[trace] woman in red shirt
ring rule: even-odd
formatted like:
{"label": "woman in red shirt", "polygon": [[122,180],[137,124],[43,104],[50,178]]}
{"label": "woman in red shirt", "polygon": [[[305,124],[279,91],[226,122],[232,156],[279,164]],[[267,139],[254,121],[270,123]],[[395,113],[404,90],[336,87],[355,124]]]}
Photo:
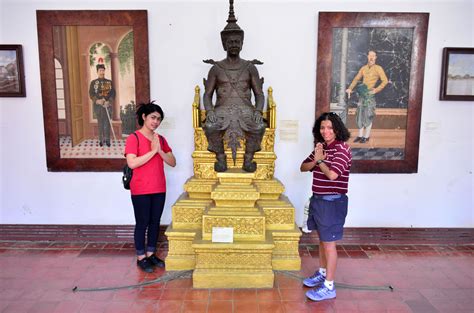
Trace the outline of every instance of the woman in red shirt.
{"label": "woman in red shirt", "polygon": [[[155,255],[161,217],[164,207],[166,192],[166,182],[164,170],[164,162],[173,168],[176,164],[176,160],[165,138],[155,132],[165,116],[160,106],[153,103],[141,104],[136,113],[140,129],[128,137],[126,142],[125,153],[128,166],[133,170],[133,176],[130,185],[131,196],[136,223],[134,234],[134,239],[137,256],[137,265],[145,272],[153,272],[153,266],[164,267],[164,262]],[[147,238],[145,248],[145,234]]]}

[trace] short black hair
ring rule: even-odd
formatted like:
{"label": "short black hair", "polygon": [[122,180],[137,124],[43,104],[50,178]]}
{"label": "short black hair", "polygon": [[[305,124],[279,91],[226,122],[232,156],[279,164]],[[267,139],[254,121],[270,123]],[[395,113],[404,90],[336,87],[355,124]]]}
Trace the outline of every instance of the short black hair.
{"label": "short black hair", "polygon": [[314,137],[314,144],[318,144],[316,143],[325,141],[321,135],[320,130],[321,122],[325,120],[330,120],[332,123],[333,129],[336,136],[336,140],[346,142],[350,137],[350,132],[337,114],[333,112],[325,112],[315,121],[312,132]]}
{"label": "short black hair", "polygon": [[96,67],[96,71],[98,71],[100,69],[104,69],[105,71],[105,65],[103,64],[97,64]]}
{"label": "short black hair", "polygon": [[161,116],[162,121],[164,118],[164,113],[162,109],[159,105],[154,103],[154,101],[153,101],[149,103],[143,103],[139,104],[136,114],[139,126],[143,126],[144,124],[144,120],[142,116],[144,113],[146,117],[147,116],[154,112],[158,112]]}

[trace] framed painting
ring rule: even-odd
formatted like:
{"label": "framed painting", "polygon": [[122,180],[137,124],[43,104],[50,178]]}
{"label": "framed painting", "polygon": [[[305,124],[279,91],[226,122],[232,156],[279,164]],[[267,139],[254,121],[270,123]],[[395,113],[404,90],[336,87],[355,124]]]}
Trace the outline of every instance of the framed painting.
{"label": "framed painting", "polygon": [[419,138],[423,88],[424,69],[429,13],[319,12],[316,99],[316,115],[330,111],[337,113],[351,132],[351,137],[348,142],[352,149],[353,161],[351,172],[358,173],[416,173],[418,166]]}
{"label": "framed painting", "polygon": [[48,171],[121,171],[124,165],[124,144],[126,139],[136,128],[136,120],[135,116],[136,104],[149,101],[149,68],[147,11],[143,10],[93,11],[89,10],[73,11],[51,11],[37,10],[37,21],[42,95],[47,161]]}
{"label": "framed painting", "polygon": [[456,48],[448,47],[443,49],[442,70],[441,77],[440,100],[471,101],[474,101],[474,48]]}
{"label": "framed painting", "polygon": [[26,95],[24,76],[23,60],[22,49],[22,45],[0,45],[0,97],[25,97]]}

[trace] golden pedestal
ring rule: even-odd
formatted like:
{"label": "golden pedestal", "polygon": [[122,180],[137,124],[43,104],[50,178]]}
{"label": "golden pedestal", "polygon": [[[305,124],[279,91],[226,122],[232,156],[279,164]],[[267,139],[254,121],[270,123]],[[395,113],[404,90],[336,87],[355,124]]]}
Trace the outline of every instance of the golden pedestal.
{"label": "golden pedestal", "polygon": [[[263,113],[269,124],[262,141],[262,150],[254,155],[254,160],[257,164],[257,170],[253,173],[248,173],[241,170],[244,150],[238,150],[235,166],[232,160],[230,151],[226,150],[229,170],[220,174],[214,171],[215,155],[207,150],[207,140],[201,125],[204,118],[204,111],[199,110],[200,100],[199,87],[196,87],[193,108],[193,120],[195,144],[195,150],[193,154],[194,166],[194,175],[184,184],[184,192],[172,207],[172,222],[166,232],[169,243],[169,251],[166,260],[166,270],[193,270],[193,287],[198,288],[273,288],[274,277],[273,270],[300,270],[301,262],[298,251],[298,244],[301,233],[295,223],[294,218],[295,210],[288,198],[282,194],[284,190],[283,184],[273,177],[276,157],[274,152],[275,118],[275,105],[273,101],[271,87],[268,95],[268,111]],[[212,242],[213,227],[227,227],[233,229],[233,243]],[[241,147],[245,148],[245,142],[241,142]]]}

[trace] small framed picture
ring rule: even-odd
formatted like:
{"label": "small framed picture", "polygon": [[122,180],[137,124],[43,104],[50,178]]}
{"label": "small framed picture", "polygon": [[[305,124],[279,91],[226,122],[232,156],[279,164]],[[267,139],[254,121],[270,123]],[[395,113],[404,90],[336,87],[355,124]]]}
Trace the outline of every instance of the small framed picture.
{"label": "small framed picture", "polygon": [[447,47],[443,49],[442,72],[441,77],[440,96],[440,100],[469,101],[474,101],[474,48],[459,48]]}
{"label": "small framed picture", "polygon": [[25,97],[26,95],[24,76],[22,49],[22,45],[0,45],[0,97]]}

